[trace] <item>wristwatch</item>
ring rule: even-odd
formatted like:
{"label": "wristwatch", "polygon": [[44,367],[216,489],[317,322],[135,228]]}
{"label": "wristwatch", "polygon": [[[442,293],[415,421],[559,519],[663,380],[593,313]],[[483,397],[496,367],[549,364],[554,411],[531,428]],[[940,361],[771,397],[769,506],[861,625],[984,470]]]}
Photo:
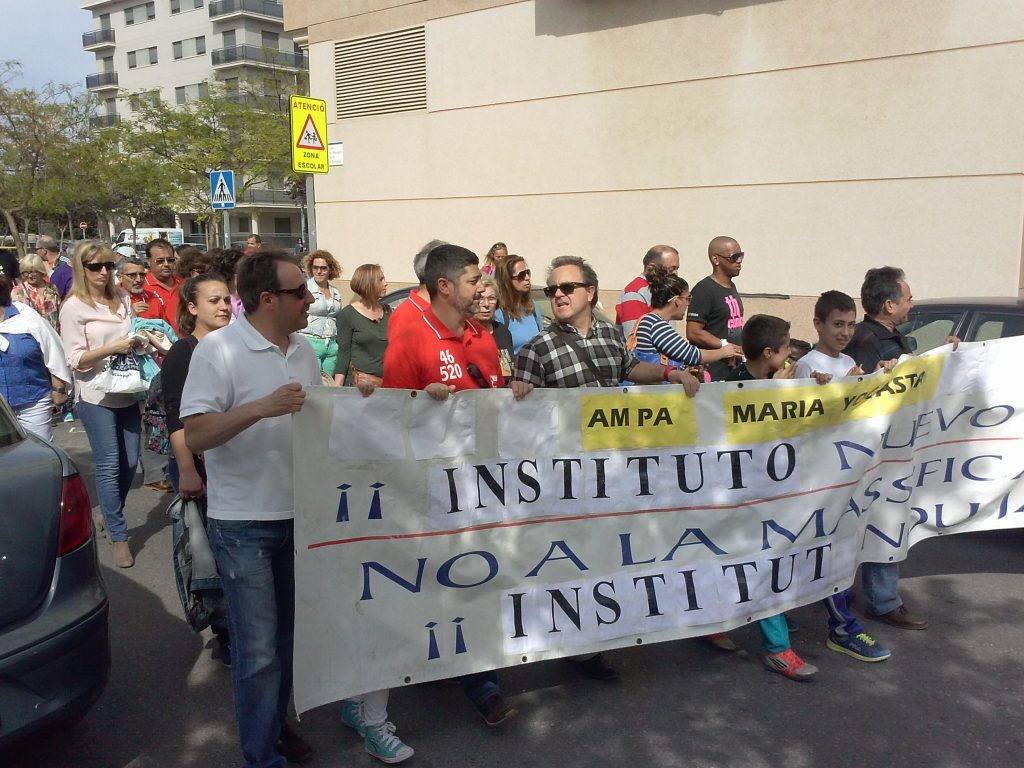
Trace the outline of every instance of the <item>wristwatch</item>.
{"label": "wristwatch", "polygon": [[62,385],[58,387],[51,386],[51,391],[60,394],[67,394],[68,391],[66,386]]}

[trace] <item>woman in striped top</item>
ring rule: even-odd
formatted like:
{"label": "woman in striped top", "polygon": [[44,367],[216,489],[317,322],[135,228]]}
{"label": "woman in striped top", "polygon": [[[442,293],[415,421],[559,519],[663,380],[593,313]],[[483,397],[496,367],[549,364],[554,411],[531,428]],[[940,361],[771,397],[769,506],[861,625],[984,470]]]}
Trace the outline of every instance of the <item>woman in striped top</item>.
{"label": "woman in striped top", "polygon": [[686,281],[659,264],[650,264],[644,272],[651,289],[651,302],[652,310],[642,317],[636,325],[627,346],[632,348],[637,358],[646,362],[683,367],[699,365],[733,357],[742,357],[742,350],[738,345],[728,344],[717,350],[702,349],[693,345],[677,332],[671,323],[685,319],[690,299],[690,291]]}

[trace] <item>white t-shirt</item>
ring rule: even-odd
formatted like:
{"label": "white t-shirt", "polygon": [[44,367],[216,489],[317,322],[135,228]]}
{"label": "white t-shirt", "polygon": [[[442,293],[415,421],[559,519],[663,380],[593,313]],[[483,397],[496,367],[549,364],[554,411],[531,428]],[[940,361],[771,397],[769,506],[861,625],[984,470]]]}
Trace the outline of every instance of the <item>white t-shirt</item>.
{"label": "white t-shirt", "polygon": [[[235,323],[206,335],[194,350],[179,409],[181,418],[204,413],[221,413],[264,397],[284,384],[296,382],[306,386],[320,383],[321,379],[316,355],[308,341],[296,333],[290,334],[287,355],[257,331],[243,314]],[[261,420],[222,445],[204,452],[208,481],[208,515],[214,519],[237,520],[286,520],[294,517],[292,431],[291,414]]]}
{"label": "white t-shirt", "polygon": [[811,350],[796,363],[796,369],[794,378],[810,378],[813,372],[830,374],[835,378],[848,376],[851,369],[855,367],[855,361],[848,355],[841,353],[836,357],[831,357],[818,350]]}

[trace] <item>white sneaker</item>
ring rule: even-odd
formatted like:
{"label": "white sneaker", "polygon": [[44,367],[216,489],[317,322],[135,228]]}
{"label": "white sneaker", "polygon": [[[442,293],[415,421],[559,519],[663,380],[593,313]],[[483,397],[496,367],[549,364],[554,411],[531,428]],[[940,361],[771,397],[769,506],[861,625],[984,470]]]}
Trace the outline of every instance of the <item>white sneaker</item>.
{"label": "white sneaker", "polygon": [[385,763],[392,764],[401,762],[413,756],[414,750],[402,742],[395,734],[396,727],[390,721],[378,726],[366,726],[366,734],[364,740],[365,751]]}

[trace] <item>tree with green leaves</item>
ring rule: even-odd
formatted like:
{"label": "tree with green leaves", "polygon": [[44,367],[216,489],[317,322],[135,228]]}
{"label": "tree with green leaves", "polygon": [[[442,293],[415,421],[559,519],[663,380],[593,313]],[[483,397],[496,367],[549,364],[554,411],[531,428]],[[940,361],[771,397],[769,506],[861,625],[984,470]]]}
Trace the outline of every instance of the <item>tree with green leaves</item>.
{"label": "tree with green leaves", "polygon": [[121,140],[128,154],[144,156],[161,165],[172,181],[174,192],[172,203],[176,209],[195,213],[200,221],[215,222],[209,186],[209,173],[214,170],[231,169],[236,173],[236,198],[242,198],[250,188],[267,185],[284,179],[290,173],[288,116],[271,100],[227,98],[222,86],[210,83],[202,96],[182,106],[174,106],[159,100],[138,99],[134,120],[123,125]]}
{"label": "tree with green leaves", "polygon": [[39,91],[15,87],[14,82],[21,73],[20,65],[13,60],[0,64],[0,214],[14,238],[20,259],[25,253],[24,242],[18,231],[17,219],[59,212],[67,209],[67,199],[57,200],[63,195],[56,177],[63,176],[67,180],[69,158],[75,156],[74,148],[86,139],[88,132],[88,118],[94,107],[91,97],[85,94],[76,94],[71,85],[48,84]]}

